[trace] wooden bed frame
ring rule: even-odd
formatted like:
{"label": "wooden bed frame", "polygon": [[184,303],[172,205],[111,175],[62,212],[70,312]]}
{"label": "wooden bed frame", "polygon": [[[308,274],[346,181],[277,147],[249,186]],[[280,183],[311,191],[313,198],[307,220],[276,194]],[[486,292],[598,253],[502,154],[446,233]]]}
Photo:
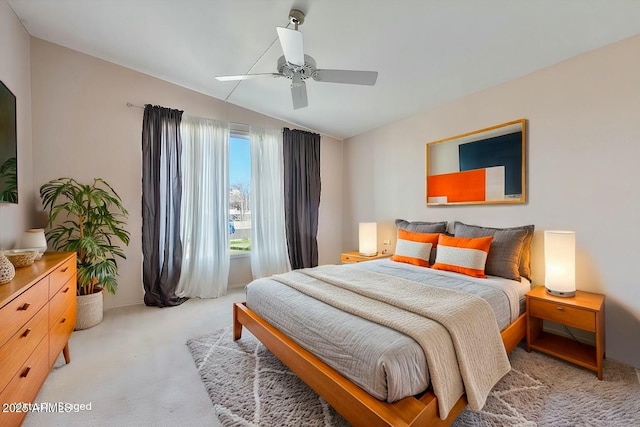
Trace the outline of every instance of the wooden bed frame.
{"label": "wooden bed frame", "polygon": [[[431,390],[419,396],[411,396],[391,404],[375,398],[282,333],[247,307],[245,303],[235,303],[233,307],[233,336],[235,341],[241,338],[243,325],[301,379],[323,398],[353,426],[449,426],[465,408],[467,401],[464,395],[457,402],[445,420],[439,419],[437,399]],[[523,313],[518,319],[501,333],[504,345],[508,353],[525,337],[526,325],[526,317]]]}

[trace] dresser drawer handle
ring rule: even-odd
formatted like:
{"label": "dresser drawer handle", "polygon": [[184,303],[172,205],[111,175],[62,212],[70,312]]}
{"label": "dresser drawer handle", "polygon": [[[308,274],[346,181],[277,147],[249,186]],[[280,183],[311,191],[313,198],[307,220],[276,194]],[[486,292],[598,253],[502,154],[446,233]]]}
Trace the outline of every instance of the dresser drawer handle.
{"label": "dresser drawer handle", "polygon": [[564,307],[560,306],[559,307],[558,305],[557,310],[562,311],[564,311]]}
{"label": "dresser drawer handle", "polygon": [[30,327],[29,329],[28,327],[23,333],[21,336],[22,337],[27,337],[31,331]]}
{"label": "dresser drawer handle", "polygon": [[25,303],[16,310],[21,311],[25,311],[29,308],[30,304],[31,303]]}
{"label": "dresser drawer handle", "polygon": [[61,292],[66,293],[68,292],[70,288],[68,287],[67,287]]}
{"label": "dresser drawer handle", "polygon": [[26,378],[29,373],[31,369],[31,367],[26,367],[24,371],[21,373],[20,377],[22,378]]}
{"label": "dresser drawer handle", "polygon": [[63,273],[65,273],[68,269],[69,267],[68,266],[64,268],[60,271]]}
{"label": "dresser drawer handle", "polygon": [[67,320],[65,316],[64,318],[62,318],[60,323],[62,323],[60,324],[67,322],[65,321]]}

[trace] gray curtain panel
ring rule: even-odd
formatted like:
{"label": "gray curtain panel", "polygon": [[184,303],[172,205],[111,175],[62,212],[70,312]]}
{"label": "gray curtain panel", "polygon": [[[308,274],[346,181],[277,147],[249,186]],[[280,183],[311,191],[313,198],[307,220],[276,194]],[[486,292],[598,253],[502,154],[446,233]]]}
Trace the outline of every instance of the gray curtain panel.
{"label": "gray curtain panel", "polygon": [[162,307],[179,305],[188,298],[177,298],[175,291],[180,277],[182,257],[182,244],[180,238],[181,174],[181,146],[180,125],[183,111],[146,104],[144,112],[142,134],[142,168],[143,172],[142,183],[143,190],[142,207],[143,228],[142,232],[144,301],[146,305]]}
{"label": "gray curtain panel", "polygon": [[320,134],[284,128],[283,133],[284,176],[285,198],[285,224],[289,258],[292,269],[314,267],[318,265],[318,251],[317,242],[318,220],[321,188],[320,173]]}

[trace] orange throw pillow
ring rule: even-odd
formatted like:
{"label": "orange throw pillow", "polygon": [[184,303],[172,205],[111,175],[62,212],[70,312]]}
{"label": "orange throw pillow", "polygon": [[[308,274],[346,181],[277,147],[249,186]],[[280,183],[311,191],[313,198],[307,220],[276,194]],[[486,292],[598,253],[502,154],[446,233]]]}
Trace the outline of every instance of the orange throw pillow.
{"label": "orange throw pillow", "polygon": [[494,236],[490,236],[475,238],[469,238],[451,237],[441,234],[438,243],[438,249],[435,262],[432,268],[460,273],[474,277],[485,278],[485,267],[487,256]]}
{"label": "orange throw pillow", "polygon": [[398,236],[395,253],[392,257],[392,261],[402,262],[425,267],[429,267],[429,261],[432,248],[438,244],[439,233],[424,233],[412,232],[401,229],[398,229]]}

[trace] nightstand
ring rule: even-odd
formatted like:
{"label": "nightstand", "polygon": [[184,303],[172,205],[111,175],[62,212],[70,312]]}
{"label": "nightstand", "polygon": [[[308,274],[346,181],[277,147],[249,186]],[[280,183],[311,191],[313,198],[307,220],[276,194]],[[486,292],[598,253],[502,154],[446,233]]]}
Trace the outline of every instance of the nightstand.
{"label": "nightstand", "polygon": [[360,255],[358,251],[352,251],[350,252],[346,252],[341,254],[341,261],[343,264],[352,263],[356,263],[360,262],[373,260],[387,258],[393,255],[389,253],[384,254],[380,253],[374,256],[368,256]]}
{"label": "nightstand", "polygon": [[[547,294],[543,285],[535,288],[526,294],[527,324],[527,351],[536,350],[559,358],[591,370],[597,373],[598,379],[602,380],[602,370],[605,351],[604,302],[605,296],[601,294],[579,291],[572,297],[557,297]],[[543,331],[543,319],[595,333],[595,346],[583,343],[558,335]]]}

